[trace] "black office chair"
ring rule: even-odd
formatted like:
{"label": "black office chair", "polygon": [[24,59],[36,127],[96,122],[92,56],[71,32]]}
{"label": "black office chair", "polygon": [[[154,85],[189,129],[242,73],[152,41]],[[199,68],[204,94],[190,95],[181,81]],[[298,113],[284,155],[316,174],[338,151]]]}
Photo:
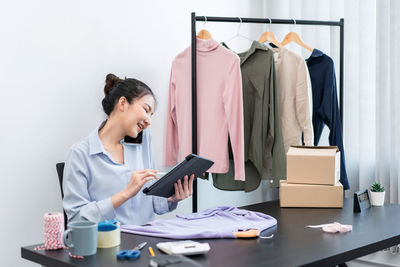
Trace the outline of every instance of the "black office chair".
{"label": "black office chair", "polygon": [[[58,176],[61,192],[62,200],[64,197],[63,188],[62,183],[63,185],[63,174],[65,163],[63,162],[56,164],[56,168]],[[67,229],[67,217],[65,211],[64,212],[64,228]]]}

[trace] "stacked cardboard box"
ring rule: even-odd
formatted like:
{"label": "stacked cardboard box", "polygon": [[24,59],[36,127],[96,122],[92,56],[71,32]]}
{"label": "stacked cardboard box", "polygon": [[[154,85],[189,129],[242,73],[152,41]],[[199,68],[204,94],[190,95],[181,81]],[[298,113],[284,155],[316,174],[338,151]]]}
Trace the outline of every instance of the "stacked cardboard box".
{"label": "stacked cardboard box", "polygon": [[282,180],[280,184],[280,203],[281,207],[324,207],[339,208],[343,207],[343,187],[339,181],[340,177],[340,152],[336,146],[291,146],[287,154],[287,181]]}

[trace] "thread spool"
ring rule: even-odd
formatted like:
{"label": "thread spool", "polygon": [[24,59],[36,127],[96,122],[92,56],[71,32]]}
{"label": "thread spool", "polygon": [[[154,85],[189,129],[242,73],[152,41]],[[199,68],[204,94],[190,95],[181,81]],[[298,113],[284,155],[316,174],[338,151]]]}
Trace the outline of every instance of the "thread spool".
{"label": "thread spool", "polygon": [[45,213],[43,217],[44,219],[44,246],[36,247],[35,250],[56,250],[64,248],[63,238],[64,228],[64,217],[62,213],[56,212],[51,212],[49,213]]}

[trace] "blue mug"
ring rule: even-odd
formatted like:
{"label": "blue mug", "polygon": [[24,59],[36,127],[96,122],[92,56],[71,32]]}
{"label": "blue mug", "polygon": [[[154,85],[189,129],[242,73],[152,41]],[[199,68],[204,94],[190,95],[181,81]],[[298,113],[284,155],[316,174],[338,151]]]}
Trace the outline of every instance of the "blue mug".
{"label": "blue mug", "polygon": [[78,221],[76,222],[72,222],[68,224],[68,229],[65,231],[63,236],[64,244],[69,247],[69,250],[72,255],[81,256],[87,256],[96,254],[97,250],[97,223],[92,222],[88,221]]}

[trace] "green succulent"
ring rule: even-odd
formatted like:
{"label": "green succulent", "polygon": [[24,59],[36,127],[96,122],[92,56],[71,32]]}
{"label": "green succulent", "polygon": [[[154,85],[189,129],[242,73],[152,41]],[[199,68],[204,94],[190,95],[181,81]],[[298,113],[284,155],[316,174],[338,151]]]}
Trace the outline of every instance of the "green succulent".
{"label": "green succulent", "polygon": [[371,190],[369,191],[374,192],[384,192],[385,190],[385,189],[380,183],[376,182],[374,182],[371,186]]}

